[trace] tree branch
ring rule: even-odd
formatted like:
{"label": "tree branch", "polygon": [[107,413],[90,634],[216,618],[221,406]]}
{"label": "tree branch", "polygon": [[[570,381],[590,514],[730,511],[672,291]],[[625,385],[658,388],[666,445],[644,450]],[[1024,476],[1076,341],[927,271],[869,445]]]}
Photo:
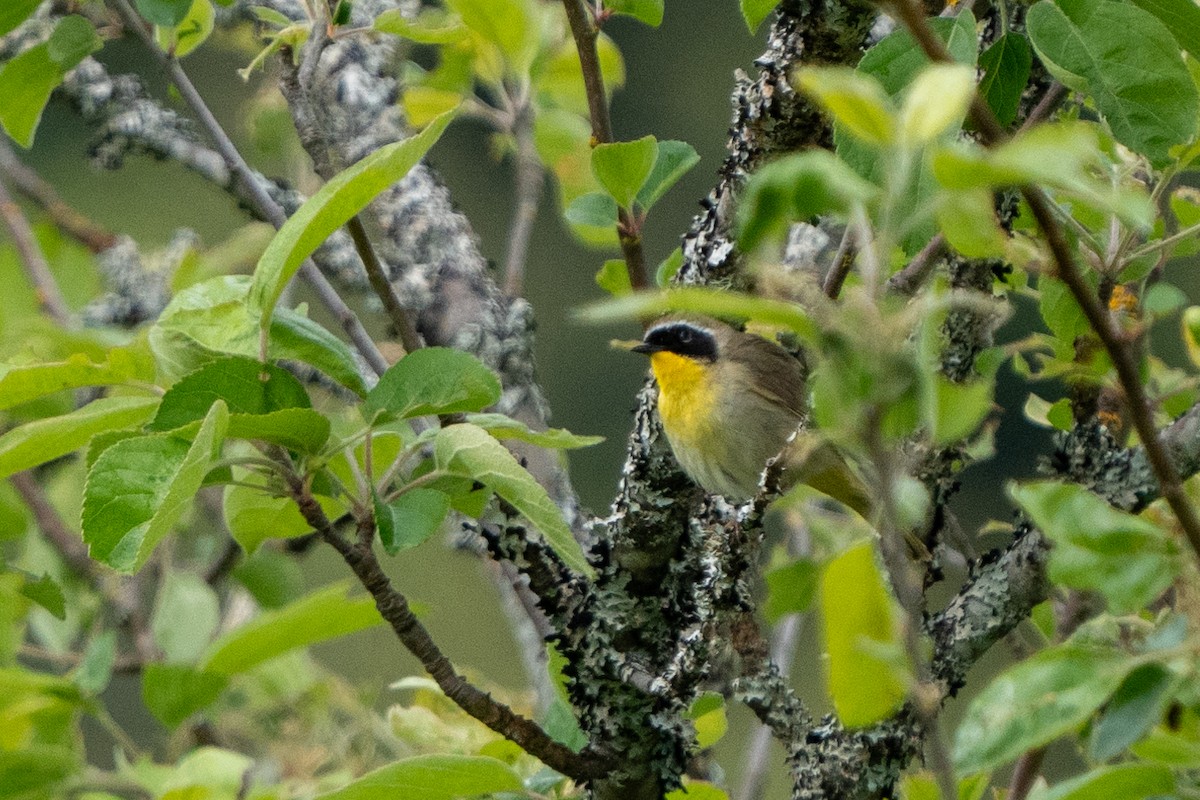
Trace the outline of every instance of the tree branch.
{"label": "tree branch", "polygon": [[70,327],[71,315],[57,282],[46,261],[32,228],[4,182],[0,179],[0,216],[11,235],[21,263],[40,306],[45,313],[61,326]]}

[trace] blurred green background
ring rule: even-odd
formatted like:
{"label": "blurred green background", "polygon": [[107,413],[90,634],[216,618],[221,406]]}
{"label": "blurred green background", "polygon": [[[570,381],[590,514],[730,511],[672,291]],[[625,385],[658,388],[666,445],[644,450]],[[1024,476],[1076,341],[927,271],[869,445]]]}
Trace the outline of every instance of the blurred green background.
{"label": "blurred green background", "polygon": [[[613,118],[618,140],[650,135],[687,141],[700,153],[701,163],[656,206],[645,233],[647,261],[654,265],[675,247],[713,183],[724,154],[730,116],[729,95],[737,68],[752,74],[765,37],[748,35],[734,0],[668,4],[665,23],[657,30],[617,17],[605,27],[625,56],[628,84],[614,97]],[[527,292],[538,321],[537,353],[539,376],[553,408],[552,423],[577,432],[607,436],[603,445],[571,454],[571,471],[584,505],[603,514],[620,471],[636,391],[645,375],[642,360],[608,348],[609,338],[636,336],[634,326],[593,327],[575,321],[572,310],[603,295],[592,277],[609,253],[582,248],[560,222],[555,191],[547,187],[529,254]],[[71,110],[57,100],[48,108],[34,149],[23,158],[56,186],[69,203],[112,230],[132,235],[147,249],[167,242],[177,227],[194,228],[208,247],[219,243],[247,219],[226,195],[174,164],[135,156],[118,172],[98,171],[85,158],[91,131]],[[431,544],[388,564],[401,590],[430,609],[424,619],[449,656],[469,673],[512,689],[523,687],[520,660],[492,586],[476,558]],[[430,156],[478,234],[484,254],[495,263],[503,259],[513,198],[511,165],[478,156],[489,151],[488,132],[473,121],[458,121]],[[269,174],[284,164],[265,136],[256,136],[247,123],[255,96],[275,93],[272,75],[257,73],[247,85],[235,74],[251,55],[216,38],[187,60],[186,67],[217,114],[257,166]],[[1026,394],[1018,382],[1001,380],[1000,404],[1017,412],[1004,415],[997,439],[1005,445],[993,462],[969,470],[957,505],[966,530],[1006,511],[996,505],[1000,475],[1030,474],[1037,454],[1049,450],[1049,435],[1030,427],[1018,412]],[[379,687],[379,706],[396,700],[381,687],[420,670],[387,630],[380,628],[320,647],[321,660],[360,684]],[[139,44],[111,42],[99,56],[114,72],[139,71],[158,98],[167,96],[165,81],[143,58]],[[813,624],[805,627],[796,674],[799,688],[815,708],[825,708]],[[733,732],[718,746],[717,759],[730,773],[730,787],[736,787],[746,738],[754,723],[747,711],[735,709]],[[156,725],[140,708],[136,687],[128,681],[113,684],[117,717],[148,726]],[[305,560],[311,586],[346,576],[341,560],[319,548]],[[781,752],[772,744],[772,797],[787,796]],[[1030,309],[1024,309],[1019,326],[1028,327]]]}

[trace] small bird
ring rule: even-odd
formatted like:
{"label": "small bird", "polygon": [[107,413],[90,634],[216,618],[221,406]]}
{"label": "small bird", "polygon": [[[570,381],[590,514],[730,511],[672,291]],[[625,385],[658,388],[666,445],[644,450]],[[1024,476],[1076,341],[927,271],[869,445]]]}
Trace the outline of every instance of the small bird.
{"label": "small bird", "polygon": [[803,419],[805,407],[805,379],[800,363],[780,346],[760,336],[743,332],[713,318],[691,315],[674,315],[658,320],[630,350],[649,355],[659,390],[658,411],[675,457],[684,471],[707,492],[720,494],[737,501],[754,497],[767,460],[777,455]]}
{"label": "small bird", "polygon": [[682,469],[705,490],[739,502],[755,496],[767,459],[779,456],[782,467],[778,483],[783,490],[804,483],[843,503],[866,518],[870,513],[870,497],[862,481],[837,450],[818,433],[800,428],[806,414],[805,376],[799,361],[774,342],[708,317],[696,315],[673,315],[661,319],[648,329],[641,342],[625,345],[632,351],[649,355],[659,391],[658,411],[673,452]]}

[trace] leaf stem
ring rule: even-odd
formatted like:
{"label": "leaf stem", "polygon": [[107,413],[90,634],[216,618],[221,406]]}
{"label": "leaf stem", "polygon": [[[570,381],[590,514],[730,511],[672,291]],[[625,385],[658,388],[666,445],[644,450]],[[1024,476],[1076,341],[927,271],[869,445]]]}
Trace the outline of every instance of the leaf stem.
{"label": "leaf stem", "polygon": [[516,140],[515,177],[516,204],[511,225],[504,274],[504,290],[511,298],[522,295],[529,243],[536,218],[544,181],[543,169],[538,158],[533,136],[533,113],[527,102],[514,117],[513,134]]}
{"label": "leaf stem", "polygon": [[[582,0],[563,0],[564,9],[575,41],[584,81],[592,127],[592,145],[614,142],[608,103],[596,43],[599,31],[589,16]],[[631,209],[619,208],[617,230],[631,285],[635,291],[650,287],[641,240],[641,223]]]}
{"label": "leaf stem", "polygon": [[[1088,285],[1076,263],[1069,243],[1046,195],[1040,188],[1033,185],[1022,187],[1021,191],[1049,245],[1057,276],[1068,288],[1109,355],[1128,403],[1129,411],[1163,496],[1173,511],[1196,557],[1200,560],[1200,519],[1183,489],[1179,471],[1169,455],[1154,424],[1152,410],[1141,379],[1133,344],[1120,329]],[[948,63],[952,60],[945,46],[928,24],[921,5],[913,0],[897,0],[890,6],[932,62]],[[991,147],[1006,142],[1007,136],[991,110],[976,92],[970,106],[969,115],[985,145]]]}

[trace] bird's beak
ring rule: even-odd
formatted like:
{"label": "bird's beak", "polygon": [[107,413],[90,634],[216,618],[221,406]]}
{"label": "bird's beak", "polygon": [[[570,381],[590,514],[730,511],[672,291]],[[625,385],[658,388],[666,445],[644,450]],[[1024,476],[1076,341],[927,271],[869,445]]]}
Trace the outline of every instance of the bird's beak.
{"label": "bird's beak", "polygon": [[631,352],[646,354],[656,352],[659,348],[645,343],[639,340],[614,340],[610,340],[610,346],[615,349],[625,350]]}

